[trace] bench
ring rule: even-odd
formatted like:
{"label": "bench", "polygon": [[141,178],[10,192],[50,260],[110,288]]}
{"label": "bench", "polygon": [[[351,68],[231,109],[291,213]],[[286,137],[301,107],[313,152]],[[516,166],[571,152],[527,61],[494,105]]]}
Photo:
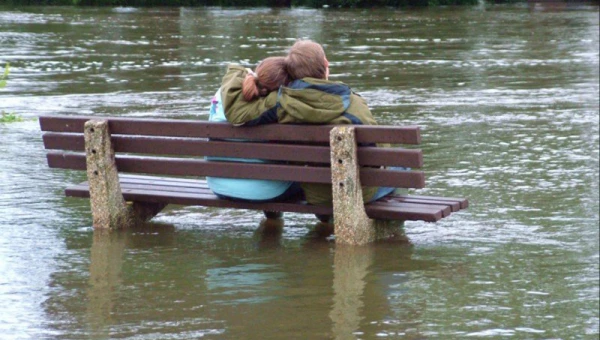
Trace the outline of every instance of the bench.
{"label": "bench", "polygon": [[[57,116],[39,117],[49,168],[86,170],[88,181],[68,186],[64,193],[70,197],[90,198],[94,228],[115,228],[124,227],[150,219],[168,204],[189,205],[328,215],[333,214],[336,242],[359,244],[370,242],[380,237],[386,223],[381,221],[400,221],[417,220],[435,222],[469,206],[467,199],[406,195],[390,195],[364,206],[361,194],[361,185],[412,188],[424,188],[424,172],[414,170],[423,166],[422,150],[399,147],[398,144],[415,145],[421,142],[419,127],[368,126],[294,125],[273,124],[253,127],[235,127],[229,124],[194,120],[150,119],[113,117]],[[222,199],[213,194],[202,177],[207,176],[280,180],[300,182],[332,184],[333,207],[307,205],[304,201],[292,201],[261,203],[241,202]],[[271,160],[275,163],[254,163],[207,161],[204,156],[255,158]],[[391,166],[411,167],[412,171],[396,171],[383,168]],[[375,147],[373,143],[390,143],[394,147],[387,148]],[[246,140],[237,143],[231,139]]]}

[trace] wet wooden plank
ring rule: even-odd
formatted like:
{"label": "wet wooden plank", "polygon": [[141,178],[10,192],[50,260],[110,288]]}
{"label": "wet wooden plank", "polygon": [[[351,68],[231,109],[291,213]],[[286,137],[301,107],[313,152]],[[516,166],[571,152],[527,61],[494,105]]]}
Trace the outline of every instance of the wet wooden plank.
{"label": "wet wooden plank", "polygon": [[[123,188],[139,188],[144,186],[153,187],[160,187],[164,190],[169,191],[192,191],[196,190],[208,192],[212,192],[205,180],[195,180],[171,178],[161,178],[146,176],[138,176],[124,175],[119,179]],[[460,201],[445,200],[441,200],[436,197],[403,195],[389,195],[376,202],[385,202],[391,204],[394,202],[402,203],[417,204],[421,206],[434,206],[443,212],[443,217],[449,216],[451,212],[456,212],[460,210]]]}
{"label": "wet wooden plank", "polygon": [[444,200],[437,200],[433,197],[421,198],[417,198],[412,196],[406,195],[389,195],[379,200],[386,201],[392,201],[410,203],[426,204],[435,205],[441,205],[448,206],[451,210],[451,212],[455,212],[460,210],[460,202],[456,201]]}
{"label": "wet wooden plank", "polygon": [[[278,203],[261,203],[239,202],[220,199],[215,194],[197,193],[171,192],[167,191],[138,189],[134,190],[123,191],[123,198],[128,201],[153,202],[167,202],[170,204],[207,206],[211,207],[230,208],[248,209],[255,210],[265,210],[291,212],[305,213],[332,214],[332,209],[328,207],[313,206],[296,203],[276,202]],[[86,186],[71,186],[64,191],[66,195],[72,197],[89,198],[89,191]]]}
{"label": "wet wooden plank", "polygon": [[[235,127],[228,123],[222,123],[192,120],[158,119],[84,116],[39,116],[41,131],[82,133],[85,121],[92,119],[109,121],[109,127],[111,134],[160,136],[177,137],[212,138],[220,139],[225,138],[237,138],[253,140],[272,140],[310,142],[329,142],[329,132],[335,125],[309,125],[273,124],[250,127]],[[421,139],[419,126],[356,126],[356,137],[358,143],[420,144]]]}
{"label": "wet wooden plank", "polygon": [[[370,206],[379,207],[410,207],[417,208],[425,212],[435,214],[439,213],[441,214],[436,221],[444,217],[449,217],[452,211],[450,206],[443,204],[435,204],[428,202],[424,203],[410,202],[406,202],[391,200],[385,201],[379,200],[374,202],[370,203],[365,206],[365,209]],[[419,218],[420,220],[423,218]]]}
{"label": "wet wooden plank", "polygon": [[434,222],[438,221],[446,215],[449,208],[444,206],[437,206],[401,203],[395,202],[386,204],[374,202],[374,203],[365,206],[365,211],[370,218],[385,220],[404,220]]}
{"label": "wet wooden plank", "polygon": [[[278,161],[307,162],[330,164],[330,146],[244,142],[220,141],[209,141],[205,139],[175,138],[169,138],[149,136],[118,136],[111,136],[111,142],[116,153],[137,153],[157,155],[230,157],[239,158],[254,158]],[[415,168],[419,168],[424,164],[421,150],[412,149],[365,147],[359,147],[358,152],[359,164],[367,166],[401,166]],[[53,150],[85,151],[85,144],[82,134],[46,132],[43,136],[45,148]]]}
{"label": "wet wooden plank", "polygon": [[[321,214],[332,214],[331,207],[316,206],[308,205],[303,201],[259,203],[239,202],[220,199],[206,188],[179,188],[175,191],[173,186],[162,187],[158,185],[130,184],[123,183],[122,190],[124,198],[129,201],[154,202],[167,202],[171,204],[192,205],[198,205],[214,207],[280,211],[289,212]],[[380,202],[365,206],[367,214],[370,218],[388,220],[421,220],[431,222],[437,221],[443,217],[449,208],[445,206],[437,206],[396,202]],[[78,185],[68,187],[65,192],[68,197],[89,198],[89,188],[85,182]]]}
{"label": "wet wooden plank", "polygon": [[[117,156],[116,162],[119,173],[137,173],[178,176],[208,176],[236,178],[282,180],[306,183],[331,183],[331,171],[329,167],[256,163],[222,162],[217,162],[194,159],[149,157]],[[423,171],[399,171],[370,168],[360,168],[360,175],[361,183],[366,186],[387,186],[403,188],[423,188],[425,184]],[[85,155],[77,153],[67,153],[51,151],[47,155],[48,164],[52,168],[57,168],[77,170],[85,170]]]}
{"label": "wet wooden plank", "polygon": [[[460,210],[468,208],[469,204],[468,199],[464,198],[448,197],[426,196],[420,195],[410,195],[408,196],[412,199],[421,199],[453,203],[458,203],[460,207]],[[402,197],[402,195],[399,196]]]}
{"label": "wet wooden plank", "polygon": [[[174,179],[174,178],[159,178],[144,176],[138,176],[124,175],[120,180],[123,188],[129,188],[136,189],[144,186],[153,187],[161,187],[161,190],[170,191],[178,191],[191,192],[195,190],[206,192],[212,192],[209,188],[205,180]],[[376,202],[370,203],[366,206],[372,205],[377,206],[377,202],[384,202],[388,205],[394,205],[394,203],[405,203],[404,207],[418,207],[423,208],[427,206],[433,208],[433,211],[427,211],[425,212],[434,214],[438,211],[442,211],[442,217],[448,217],[451,212],[455,212],[460,210],[460,202],[448,200],[440,200],[436,197],[422,196],[398,195],[392,195],[383,198]]]}

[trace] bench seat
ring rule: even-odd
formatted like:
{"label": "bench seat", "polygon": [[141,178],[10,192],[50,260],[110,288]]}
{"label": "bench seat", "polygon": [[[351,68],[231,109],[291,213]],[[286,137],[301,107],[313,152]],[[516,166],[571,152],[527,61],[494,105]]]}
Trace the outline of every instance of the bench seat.
{"label": "bench seat", "polygon": [[[198,205],[223,208],[230,208],[318,214],[332,214],[332,207],[308,205],[305,201],[294,201],[259,203],[243,202],[220,199],[209,189],[206,180],[193,179],[120,174],[119,178],[124,199],[128,201],[146,202],[185,205]],[[447,216],[468,206],[468,200],[456,198],[402,195],[391,195],[366,205],[365,210],[369,218],[383,220],[421,220],[429,222],[435,222]],[[71,197],[90,198],[88,181],[65,188],[65,195]]]}

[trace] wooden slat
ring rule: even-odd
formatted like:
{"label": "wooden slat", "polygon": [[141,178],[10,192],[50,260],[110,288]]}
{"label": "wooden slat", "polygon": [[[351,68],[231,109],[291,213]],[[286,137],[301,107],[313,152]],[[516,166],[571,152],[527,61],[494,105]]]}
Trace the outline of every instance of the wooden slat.
{"label": "wooden slat", "polygon": [[[121,179],[121,188],[123,193],[133,192],[139,190],[145,190],[166,192],[173,193],[190,193],[212,195],[213,193],[205,181],[200,181],[194,186],[188,184],[166,181],[140,180],[128,179]],[[395,196],[372,203],[376,206],[383,204],[410,207],[417,205],[421,208],[428,207],[442,211],[442,217],[447,217],[452,212],[459,210],[459,204],[455,203],[435,201],[422,199],[414,200],[407,196]],[[85,181],[82,185],[88,185]]]}
{"label": "wooden slat", "polygon": [[[85,144],[84,135],[81,133],[65,133],[51,132],[47,132],[42,135],[42,137],[45,149],[50,150],[82,151],[85,151]],[[110,139],[114,142],[114,136]]]}
{"label": "wooden slat", "polygon": [[133,191],[142,189],[159,191],[170,192],[195,193],[213,194],[213,191],[207,186],[174,186],[167,183],[128,183],[122,181],[121,184],[122,191],[125,192],[128,190],[133,190]]}
{"label": "wooden slat", "polygon": [[[215,194],[171,192],[157,190],[143,190],[130,190],[123,193],[124,199],[128,201],[155,202],[169,202],[170,204],[189,205],[198,205],[214,207],[233,208],[260,210],[285,211],[290,212],[324,214],[332,214],[332,208],[330,207],[305,205],[296,203],[276,202],[278,203],[257,203],[232,201],[220,199]],[[65,194],[70,197],[89,198],[89,189],[85,186],[72,186],[65,189]]]}
{"label": "wooden slat", "polygon": [[454,201],[444,201],[432,199],[415,198],[415,197],[404,195],[390,195],[380,199],[383,201],[390,201],[410,203],[424,204],[437,205],[441,205],[448,206],[451,210],[451,212],[455,212],[460,210],[460,202]]}
{"label": "wooden slat", "polygon": [[120,181],[130,183],[155,183],[167,186],[168,185],[172,186],[187,187],[202,187],[200,188],[208,187],[206,180],[202,179],[194,179],[175,177],[168,177],[150,176],[130,174],[119,174]]}
{"label": "wooden slat", "polygon": [[418,199],[433,200],[443,202],[455,202],[459,204],[461,210],[464,209],[468,208],[469,204],[468,200],[464,198],[444,197],[430,196],[412,195],[409,196],[413,199]]}
{"label": "wooden slat", "polygon": [[[235,127],[230,124],[213,122],[189,120],[145,119],[141,118],[62,116],[39,116],[41,131],[82,133],[85,122],[90,119],[103,120],[108,120],[111,134],[160,136],[177,137],[212,138],[218,139],[229,138],[239,138],[244,139],[313,142],[329,142],[329,131],[335,126],[331,125],[300,125],[272,124],[253,127]],[[419,126],[371,126],[355,125],[357,143],[419,144],[421,140]]]}
{"label": "wooden slat", "polygon": [[[326,167],[315,167],[272,164],[228,162],[211,162],[195,159],[148,157],[116,156],[116,163],[119,173],[139,173],[178,176],[216,176],[221,177],[281,180],[315,183],[329,183],[331,178],[330,169]],[[48,163],[51,168],[59,168],[77,170],[85,170],[85,155],[72,153],[49,152],[47,155]]]}
{"label": "wooden slat", "polygon": [[428,222],[434,222],[438,221],[444,217],[444,210],[449,209],[446,207],[426,206],[414,204],[393,203],[395,204],[372,204],[364,206],[368,217],[385,220],[420,220]]}
{"label": "wooden slat", "polygon": [[[122,174],[120,178],[121,183],[128,188],[137,188],[144,185],[161,187],[165,190],[176,191],[199,190],[201,191],[212,192],[205,180],[197,179],[189,179],[175,178]],[[462,199],[450,199],[428,196],[398,195],[393,194],[378,200],[382,202],[390,202],[411,203],[425,205],[445,206],[449,208],[451,212],[456,212],[462,209],[460,203],[466,200]]]}
{"label": "wooden slat", "polygon": [[[215,195],[202,189],[187,188],[187,190],[176,191],[170,186],[162,187],[155,185],[146,186],[139,184],[134,186],[124,183],[122,187],[125,200],[132,201],[155,202],[167,202],[171,204],[194,205],[248,209],[320,214],[331,214],[333,210],[329,207],[308,205],[303,202],[279,202],[261,203],[239,202],[220,199]],[[431,222],[437,221],[446,215],[449,208],[445,206],[439,206],[394,202],[378,202],[374,204],[370,204],[365,207],[367,214],[370,218],[389,220],[421,220]],[[68,187],[65,191],[66,196],[85,198],[89,198],[89,188],[86,183]]]}
{"label": "wooden slat", "polygon": [[[208,176],[236,178],[282,180],[309,183],[331,183],[331,172],[329,167],[320,167],[297,165],[226,162],[211,162],[195,159],[148,157],[116,156],[116,164],[119,172],[130,173],[140,173],[177,176]],[[360,168],[360,182],[366,186],[388,186],[400,188],[423,188],[425,184],[423,171],[399,171],[369,168]],[[51,168],[58,168],[78,170],[86,170],[85,154],[73,153],[67,153],[51,151],[47,155],[48,163]]]}
{"label": "wooden slat", "polygon": [[[111,138],[115,152],[152,154],[156,155],[201,156],[251,158],[256,158],[270,160],[299,162],[330,163],[330,148],[326,146],[243,142],[219,141],[213,141],[185,138],[167,138],[147,136],[124,136],[118,135]],[[358,147],[359,164],[367,166],[401,166],[415,168],[422,167],[423,159],[421,150],[392,148]],[[43,135],[45,148],[55,150],[85,151],[85,144],[83,134],[69,134],[48,132]]]}
{"label": "wooden slat", "polygon": [[[192,188],[210,191],[206,180],[200,179],[192,179],[168,177],[149,176],[128,174],[120,174],[120,182],[125,185],[153,185],[160,186],[164,188],[172,187],[172,190],[175,191],[187,188]],[[435,205],[445,205],[451,208],[452,212],[459,211],[461,208],[459,203],[465,199],[450,199],[428,196],[423,196],[403,195],[391,194],[379,200],[384,201],[394,201],[407,203],[411,203]]]}
{"label": "wooden slat", "polygon": [[385,201],[383,200],[379,200],[368,204],[370,206],[372,205],[377,207],[382,206],[388,207],[391,206],[398,206],[417,207],[420,209],[442,212],[440,218],[447,217],[453,212],[450,206],[445,204],[434,204],[431,202],[422,203],[416,202],[409,202],[393,200],[389,200]]}
{"label": "wooden slat", "polygon": [[[460,201],[445,200],[438,197],[424,196],[398,195],[391,195],[372,203],[366,204],[366,209],[372,209],[370,216],[373,218],[378,218],[393,219],[394,209],[399,208],[404,219],[413,220],[437,221],[437,219],[449,216],[451,212],[455,212],[460,210],[460,202],[464,199],[457,199]],[[175,193],[179,192],[184,193],[201,193],[209,195],[213,194],[205,180],[173,178],[165,178],[150,176],[130,175],[120,175],[120,180],[123,192],[127,193],[138,190],[145,189],[158,192],[159,191]],[[408,211],[402,208],[411,208],[414,215],[410,218],[406,216]],[[396,208],[381,211],[374,208],[368,208],[372,206],[382,210],[384,206]],[[84,187],[83,191],[87,190],[87,181],[77,186]],[[437,216],[440,211],[441,215]]]}

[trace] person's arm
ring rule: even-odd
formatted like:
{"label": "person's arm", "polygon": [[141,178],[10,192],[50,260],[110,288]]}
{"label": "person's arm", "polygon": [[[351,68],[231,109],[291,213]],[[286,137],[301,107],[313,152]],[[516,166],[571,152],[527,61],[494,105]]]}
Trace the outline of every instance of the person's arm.
{"label": "person's arm", "polygon": [[350,96],[350,104],[347,110],[347,113],[354,115],[359,119],[362,125],[378,125],[377,121],[372,114],[365,99],[356,93],[352,92]]}
{"label": "person's arm", "polygon": [[249,126],[272,123],[277,123],[277,94],[276,90],[265,97],[261,97],[249,102],[244,99],[242,91],[243,82],[248,72],[245,68],[240,65],[230,65],[227,70],[226,74],[223,78],[221,86],[221,93],[225,115],[228,121],[235,125],[244,125]]}

